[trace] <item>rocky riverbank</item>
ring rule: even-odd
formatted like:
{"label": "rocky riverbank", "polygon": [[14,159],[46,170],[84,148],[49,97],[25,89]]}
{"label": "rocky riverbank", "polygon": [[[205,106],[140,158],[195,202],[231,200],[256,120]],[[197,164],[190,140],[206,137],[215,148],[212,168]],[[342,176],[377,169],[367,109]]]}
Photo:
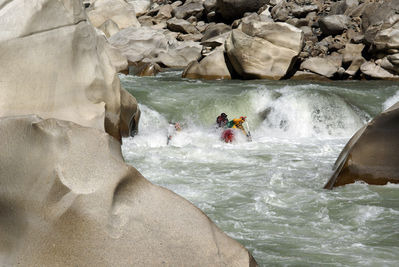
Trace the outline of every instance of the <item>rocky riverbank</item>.
{"label": "rocky riverbank", "polygon": [[[173,1],[148,1],[98,0],[87,2],[89,16],[96,26],[106,34],[112,44],[120,50],[128,60],[134,74],[154,75],[161,68],[184,68],[183,77],[211,79],[228,79],[232,78],[245,79],[261,78],[274,79],[382,79],[395,80],[399,78],[399,2],[391,0],[343,0],[339,1],[325,0],[265,0],[261,1],[201,0]],[[115,6],[119,5],[132,12],[115,12],[111,9],[102,8],[106,5]],[[97,20],[101,13],[102,21]],[[150,71],[142,71],[148,67]]]}

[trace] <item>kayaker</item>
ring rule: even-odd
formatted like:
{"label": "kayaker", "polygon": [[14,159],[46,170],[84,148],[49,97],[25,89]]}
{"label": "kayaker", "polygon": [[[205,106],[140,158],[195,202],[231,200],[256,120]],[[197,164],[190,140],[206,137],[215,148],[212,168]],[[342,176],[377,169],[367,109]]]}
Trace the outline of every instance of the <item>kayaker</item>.
{"label": "kayaker", "polygon": [[244,121],[245,123],[246,117],[244,116],[239,117],[241,118],[235,118],[227,123],[227,127],[230,128],[236,128],[242,130],[247,137],[248,135],[245,130],[243,126]]}
{"label": "kayaker", "polygon": [[219,128],[220,127],[225,127],[229,121],[228,120],[227,115],[224,113],[222,113],[217,117],[216,122]]}

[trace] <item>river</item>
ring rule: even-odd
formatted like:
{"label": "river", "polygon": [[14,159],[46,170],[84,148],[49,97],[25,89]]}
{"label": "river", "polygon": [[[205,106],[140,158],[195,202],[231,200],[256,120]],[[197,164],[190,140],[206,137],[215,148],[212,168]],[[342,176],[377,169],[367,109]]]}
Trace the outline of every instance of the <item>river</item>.
{"label": "river", "polygon": [[[399,85],[391,82],[377,81],[353,81],[321,83],[258,80],[246,81],[207,81],[182,79],[179,71],[168,71],[153,77],[120,76],[123,86],[137,98],[142,112],[138,135],[133,138],[124,138],[122,148],[125,159],[153,183],[167,188],[186,198],[206,213],[223,231],[246,247],[252,254],[260,266],[397,266],[399,258],[399,185],[374,186],[358,183],[330,190],[322,189],[333,172],[332,167],[343,146],[358,129],[373,117],[399,100]],[[220,132],[215,129],[215,119],[221,112],[225,112],[230,118],[246,116],[253,140],[248,143],[243,135],[230,144],[219,141]],[[180,122],[184,128],[166,144],[169,121]]]}

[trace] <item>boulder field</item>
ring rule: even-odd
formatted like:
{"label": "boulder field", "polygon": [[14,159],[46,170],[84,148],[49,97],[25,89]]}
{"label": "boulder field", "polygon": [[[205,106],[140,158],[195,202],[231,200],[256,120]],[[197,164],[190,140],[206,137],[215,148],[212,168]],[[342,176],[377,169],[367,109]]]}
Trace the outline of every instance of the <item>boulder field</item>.
{"label": "boulder field", "polygon": [[[143,62],[157,64],[165,68],[191,68],[183,72],[183,77],[191,78],[222,79],[236,78],[241,79],[314,79],[318,80],[341,79],[376,79],[399,80],[399,64],[397,59],[399,55],[399,2],[395,0],[306,0],[235,1],[227,0],[153,1],[146,10],[140,9],[137,19],[141,26],[135,24],[119,32],[115,30],[119,24],[111,11],[102,9],[96,3],[104,0],[93,0],[88,8],[90,12],[105,13],[100,17],[109,19],[107,25],[99,26],[96,19],[93,24],[103,31],[128,59],[131,66]],[[208,62],[214,61],[215,56],[221,53],[211,53],[217,48],[222,49],[229,72],[227,76],[225,65],[211,66]],[[143,53],[132,47],[141,46],[144,41],[136,37],[141,35],[148,40],[149,36],[155,36],[154,42],[148,42],[147,50]],[[105,0],[116,5],[120,0]],[[212,54],[213,59],[203,60]],[[130,52],[123,44],[129,44]],[[119,13],[128,20],[127,14]],[[126,1],[132,6],[135,1]],[[158,46],[161,39],[164,46]],[[191,47],[184,49],[177,49],[180,47]],[[320,64],[327,65],[319,69]]]}
{"label": "boulder field", "polygon": [[[2,70],[0,74],[0,237],[0,266],[178,266],[256,266],[256,262],[244,247],[221,231],[203,212],[186,200],[170,191],[150,183],[133,167],[125,163],[121,151],[122,136],[129,136],[138,131],[140,112],[136,99],[121,87],[117,72],[127,68],[128,62],[117,50],[109,45],[107,38],[88,21],[84,7],[100,7],[108,1],[99,1],[97,6],[93,1],[67,0],[15,0],[0,2],[0,45]],[[96,18],[107,18],[109,25],[115,24],[115,29],[123,28],[124,18],[118,18],[117,22],[111,22],[117,15],[113,8],[110,16],[96,14]],[[122,14],[130,17],[132,9]],[[119,0],[122,6],[129,3]],[[99,8],[103,13],[109,9]]]}

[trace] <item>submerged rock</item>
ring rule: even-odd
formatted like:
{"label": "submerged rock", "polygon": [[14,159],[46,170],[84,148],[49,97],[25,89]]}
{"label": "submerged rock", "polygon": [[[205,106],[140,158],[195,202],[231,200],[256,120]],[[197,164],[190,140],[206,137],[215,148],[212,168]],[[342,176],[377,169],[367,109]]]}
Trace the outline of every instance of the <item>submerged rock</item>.
{"label": "submerged rock", "polygon": [[358,181],[363,181],[369,184],[379,185],[383,185],[387,183],[399,183],[399,153],[397,153],[399,149],[399,102],[380,114],[365,126],[360,129],[349,141],[339,156],[334,166],[335,172],[325,186],[326,189],[331,189],[334,187],[340,186]]}
{"label": "submerged rock", "polygon": [[2,150],[0,157],[1,182],[0,201],[1,212],[0,229],[0,262],[6,266],[62,266],[66,264],[73,266],[177,266],[189,264],[195,266],[256,266],[256,262],[244,247],[223,233],[204,213],[189,202],[170,191],[150,183],[134,168],[124,163],[119,142],[107,134],[96,129],[83,127],[70,122],[53,119],[43,120],[35,115],[28,116],[0,118],[0,146]]}

